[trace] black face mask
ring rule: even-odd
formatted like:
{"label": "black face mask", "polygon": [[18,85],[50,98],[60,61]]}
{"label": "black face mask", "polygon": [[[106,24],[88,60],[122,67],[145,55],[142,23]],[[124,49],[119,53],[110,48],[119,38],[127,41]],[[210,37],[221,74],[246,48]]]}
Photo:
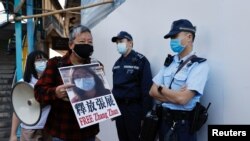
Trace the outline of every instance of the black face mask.
{"label": "black face mask", "polygon": [[73,49],[76,54],[82,58],[84,58],[85,59],[90,57],[88,56],[91,56],[94,50],[93,51],[93,46],[88,44],[75,44],[74,49]]}

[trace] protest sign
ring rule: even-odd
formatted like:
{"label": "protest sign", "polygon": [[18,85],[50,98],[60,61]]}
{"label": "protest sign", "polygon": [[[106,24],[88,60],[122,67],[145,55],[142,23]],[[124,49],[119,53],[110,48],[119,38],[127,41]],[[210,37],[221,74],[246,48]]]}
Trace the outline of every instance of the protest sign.
{"label": "protest sign", "polygon": [[77,65],[59,68],[59,71],[62,78],[64,84],[74,84],[75,86],[67,89],[67,93],[73,109],[77,120],[79,124],[80,128],[86,127],[121,115],[120,111],[114,98],[106,78],[103,72],[98,63],[93,64]]}

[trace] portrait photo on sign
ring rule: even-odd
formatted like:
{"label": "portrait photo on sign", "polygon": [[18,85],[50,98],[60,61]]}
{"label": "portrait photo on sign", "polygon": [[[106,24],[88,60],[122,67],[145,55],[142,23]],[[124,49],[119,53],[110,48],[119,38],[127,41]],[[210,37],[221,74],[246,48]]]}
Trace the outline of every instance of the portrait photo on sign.
{"label": "portrait photo on sign", "polygon": [[86,100],[105,95],[110,94],[111,94],[110,88],[104,75],[103,71],[100,69],[99,64],[95,63],[97,64],[79,65],[59,68],[60,72],[60,73],[65,84],[74,84],[75,86],[71,88],[67,89],[68,96],[71,102],[73,103],[81,101]]}

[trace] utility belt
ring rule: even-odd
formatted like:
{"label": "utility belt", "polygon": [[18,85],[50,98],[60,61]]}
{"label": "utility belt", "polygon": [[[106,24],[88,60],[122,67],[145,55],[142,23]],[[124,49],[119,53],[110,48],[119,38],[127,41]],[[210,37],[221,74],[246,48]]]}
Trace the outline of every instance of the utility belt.
{"label": "utility belt", "polygon": [[172,121],[185,120],[189,120],[191,119],[193,114],[192,115],[192,111],[175,110],[172,110],[168,108],[162,108],[162,118],[163,120]]}
{"label": "utility belt", "polygon": [[127,105],[140,103],[141,101],[141,99],[135,98],[123,98],[121,99],[116,99],[116,102],[119,104]]}

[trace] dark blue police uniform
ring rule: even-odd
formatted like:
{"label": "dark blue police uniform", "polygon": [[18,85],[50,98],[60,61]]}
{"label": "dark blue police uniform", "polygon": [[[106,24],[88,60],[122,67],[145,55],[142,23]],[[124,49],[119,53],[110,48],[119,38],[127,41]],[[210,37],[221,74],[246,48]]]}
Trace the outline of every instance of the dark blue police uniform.
{"label": "dark blue police uniform", "polygon": [[121,56],[114,65],[113,70],[113,88],[112,92],[117,102],[122,115],[116,118],[116,125],[119,138],[120,141],[139,141],[138,137],[141,130],[141,122],[143,118],[147,111],[151,108],[152,104],[152,99],[149,95],[149,90],[152,84],[152,76],[149,62],[146,57],[139,53],[131,49],[131,52],[125,57]]}

